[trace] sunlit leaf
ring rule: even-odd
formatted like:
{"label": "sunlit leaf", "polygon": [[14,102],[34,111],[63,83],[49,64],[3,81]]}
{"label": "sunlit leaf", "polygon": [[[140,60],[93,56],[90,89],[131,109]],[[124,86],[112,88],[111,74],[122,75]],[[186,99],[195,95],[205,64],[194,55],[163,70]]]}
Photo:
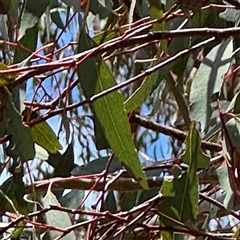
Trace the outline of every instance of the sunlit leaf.
{"label": "sunlit leaf", "polygon": [[[125,167],[132,172],[134,176],[144,188],[147,188],[147,182],[136,152],[132,139],[130,128],[126,112],[124,109],[123,100],[123,96],[118,90],[100,98],[91,104],[91,108],[96,117],[98,118],[105,135],[112,149],[122,163],[123,162]],[[79,67],[78,72],[80,83],[86,97],[89,98],[96,94],[101,92],[115,85],[116,83],[112,74],[104,61],[99,57],[93,57],[85,60]],[[81,52],[95,45],[82,29],[79,39],[78,51]]]}
{"label": "sunlit leaf", "polygon": [[55,133],[52,128],[51,128],[47,122],[42,122],[35,125],[31,128],[31,132],[35,143],[36,143],[41,146],[45,149],[51,153],[57,153],[57,151],[62,149],[62,147]]}

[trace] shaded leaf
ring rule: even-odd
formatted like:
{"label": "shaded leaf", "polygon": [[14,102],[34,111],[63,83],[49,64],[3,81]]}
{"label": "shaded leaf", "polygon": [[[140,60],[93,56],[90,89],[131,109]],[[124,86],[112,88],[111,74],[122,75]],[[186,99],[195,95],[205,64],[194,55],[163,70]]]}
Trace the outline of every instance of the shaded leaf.
{"label": "shaded leaf", "polygon": [[204,153],[203,152],[201,148],[201,139],[198,132],[195,127],[195,123],[192,123],[191,126],[190,132],[189,132],[188,136],[185,141],[186,147],[186,149],[182,157],[182,162],[189,165],[190,166],[194,165],[197,169],[201,168],[205,168],[209,167],[210,162],[210,158]]}
{"label": "shaded leaf", "polygon": [[[189,165],[187,172],[183,173],[180,178],[175,178],[169,181],[164,181],[161,191],[163,195],[163,201],[159,205],[158,209],[161,212],[172,218],[177,220],[183,223],[193,223],[196,219],[198,212],[198,186],[199,182],[197,174],[196,174],[198,167],[202,166],[203,167],[207,165],[207,157],[203,158],[200,145],[200,139],[195,128],[195,123],[192,123],[190,127],[190,131],[185,141],[186,145],[186,150],[182,158],[183,163],[185,163]],[[160,224],[162,226],[173,226],[173,223],[165,219],[161,219]]]}
{"label": "shaded leaf", "polygon": [[62,206],[73,209],[78,209],[85,195],[85,191],[77,190],[71,190],[70,192],[63,196],[59,198],[59,201],[61,205]]}
{"label": "shaded leaf", "polygon": [[112,11],[112,1],[106,0],[99,0],[95,1],[90,1],[89,8],[89,9],[94,15],[99,14],[101,20],[102,19],[108,17],[109,13],[110,15]]}
{"label": "shaded leaf", "polygon": [[[58,211],[54,210],[56,211],[49,211],[45,213],[46,223],[52,226],[54,226],[60,228],[66,228],[72,225],[69,216],[66,212]],[[60,208],[60,205],[55,196],[49,189],[47,193],[45,196],[42,200],[42,204],[44,208],[48,208],[51,205],[59,206]],[[60,236],[62,233],[58,231],[50,231],[46,234],[51,238],[49,239],[54,239]],[[69,240],[75,239],[75,236],[73,232],[70,232],[70,233],[60,239]]]}
{"label": "shaded leaf", "polygon": [[51,10],[51,18],[55,24],[56,24],[58,28],[63,29],[64,29],[64,25],[59,13],[60,12],[56,9],[55,8],[52,12]]}
{"label": "shaded leaf", "polygon": [[34,0],[28,0],[26,4],[26,7],[23,14],[21,19],[21,23],[19,31],[18,41],[25,35],[26,31],[27,30],[32,28],[37,24],[39,19],[46,9],[50,2],[50,0],[41,0],[41,2],[37,2]]}
{"label": "shaded leaf", "polygon": [[117,205],[116,200],[114,194],[114,192],[113,191],[109,191],[106,198],[104,202],[104,210],[107,211],[111,212],[112,213],[117,213]]}
{"label": "shaded leaf", "polygon": [[219,92],[221,88],[223,82],[223,78],[229,67],[230,62],[232,54],[232,40],[228,39],[212,49],[201,64],[199,69],[194,79],[191,87],[190,96],[190,100],[191,104],[190,109],[190,115],[192,120],[195,120],[201,123],[201,127],[202,131],[206,129],[207,126],[212,113],[212,110],[210,104],[212,95]]}
{"label": "shaded leaf", "polygon": [[231,210],[233,209],[234,197],[234,192],[231,185],[230,180],[229,171],[226,162],[225,162],[220,166],[222,167],[218,167],[216,170],[218,177],[219,183],[221,188],[225,191],[226,195],[223,202],[225,208],[230,211]]}
{"label": "shaded leaf", "polygon": [[73,147],[73,143],[69,144],[69,145],[64,153],[65,154],[62,154],[58,152],[55,154],[49,154],[48,162],[54,169],[54,176],[57,177],[67,177],[71,175],[71,172],[74,167],[74,156]]}
{"label": "shaded leaf", "polygon": [[[7,152],[9,156],[13,157],[18,158],[20,157],[22,161],[25,161],[33,159],[35,155],[34,143],[32,137],[30,128],[22,124],[22,118],[18,111],[16,109],[12,101],[11,100],[11,94],[6,90],[7,91],[3,94],[7,94],[8,98],[7,105],[4,112],[4,117],[3,121],[0,122],[1,136],[7,135],[11,135],[10,143],[7,148]],[[2,97],[4,96],[1,93]]]}
{"label": "shaded leaf", "polygon": [[22,180],[22,175],[18,173],[17,173],[13,176],[12,176],[5,181],[0,188],[1,193],[0,196],[0,211],[3,212],[8,211],[14,213],[18,212],[22,214],[27,214],[28,210],[26,201],[23,198],[25,193],[25,189],[24,184]]}
{"label": "shaded leaf", "polygon": [[70,0],[62,0],[62,2],[63,2],[69,7],[73,7],[74,11],[77,12],[81,12],[80,1]]}
{"label": "shaded leaf", "polygon": [[[95,174],[100,173],[106,168],[107,163],[109,159],[109,157],[103,157],[96,159],[84,165],[75,167],[72,171],[71,174],[74,176],[79,176]],[[112,160],[108,170],[109,173],[112,173],[117,171],[121,169],[122,168],[122,164],[119,161],[117,157],[114,157]]]}
{"label": "shaded leaf", "polygon": [[[123,96],[118,90],[102,97],[91,104],[91,109],[96,117],[98,118],[105,135],[113,151],[118,157],[120,161],[124,163],[125,167],[132,172],[135,178],[144,188],[148,188],[147,182],[136,152],[132,139],[128,118],[123,106]],[[113,86],[116,84],[114,77],[101,57],[92,57],[85,60],[78,68],[78,74],[81,86],[84,92],[84,95],[88,98]],[[79,39],[78,52],[85,51],[95,45],[82,29]]]}
{"label": "shaded leaf", "polygon": [[128,211],[133,208],[136,204],[137,195],[137,191],[133,191],[135,192],[126,192],[122,193],[122,195],[120,197],[120,204],[119,202],[121,209],[121,211]]}
{"label": "shaded leaf", "polygon": [[104,134],[104,132],[101,126],[101,124],[96,116],[92,115],[94,116],[91,116],[92,121],[93,119],[94,126],[94,130],[95,136],[94,140],[96,145],[97,150],[107,149],[111,147],[110,146]]}

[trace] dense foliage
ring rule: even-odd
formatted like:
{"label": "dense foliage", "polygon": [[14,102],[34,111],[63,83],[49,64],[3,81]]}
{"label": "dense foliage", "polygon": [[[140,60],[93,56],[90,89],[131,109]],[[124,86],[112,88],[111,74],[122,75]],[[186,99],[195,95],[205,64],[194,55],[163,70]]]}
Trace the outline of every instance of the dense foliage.
{"label": "dense foliage", "polygon": [[240,41],[240,1],[204,0],[74,0],[0,0],[0,127],[1,163],[0,209],[1,217],[0,234],[3,239],[186,239],[239,239],[240,183],[239,179],[240,133],[239,53]]}

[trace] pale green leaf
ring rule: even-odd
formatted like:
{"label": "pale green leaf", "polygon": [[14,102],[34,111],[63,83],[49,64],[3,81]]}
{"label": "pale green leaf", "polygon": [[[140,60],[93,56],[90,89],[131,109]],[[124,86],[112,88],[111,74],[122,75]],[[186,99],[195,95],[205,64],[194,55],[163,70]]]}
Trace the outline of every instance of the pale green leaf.
{"label": "pale green leaf", "polygon": [[212,49],[201,64],[199,69],[194,79],[191,87],[190,96],[190,100],[191,104],[190,109],[190,113],[191,119],[197,121],[201,123],[201,129],[205,130],[207,126],[212,113],[212,110],[210,104],[212,95],[219,92],[222,86],[224,74],[227,72],[231,60],[233,44],[231,39],[228,39]]}
{"label": "pale green leaf", "polygon": [[[63,229],[71,226],[72,224],[70,220],[69,216],[66,212],[58,211],[49,211],[45,213],[46,221],[46,223],[52,226],[58,227],[59,228],[63,228]],[[42,200],[42,204],[44,208],[48,208],[51,205],[59,206],[60,208],[60,205],[56,197],[52,192],[48,190],[47,194],[45,196]],[[47,234],[49,235],[50,239],[54,239],[60,236],[62,233],[58,231],[49,231]],[[70,233],[60,239],[66,240],[70,240],[75,239],[75,234],[72,232],[70,232]]]}
{"label": "pale green leaf", "polygon": [[22,16],[21,21],[20,30],[19,28],[18,42],[24,36],[27,30],[32,28],[37,24],[39,19],[46,9],[50,2],[50,0],[45,0],[37,1],[37,2],[34,0],[28,0],[26,4],[26,7]]}

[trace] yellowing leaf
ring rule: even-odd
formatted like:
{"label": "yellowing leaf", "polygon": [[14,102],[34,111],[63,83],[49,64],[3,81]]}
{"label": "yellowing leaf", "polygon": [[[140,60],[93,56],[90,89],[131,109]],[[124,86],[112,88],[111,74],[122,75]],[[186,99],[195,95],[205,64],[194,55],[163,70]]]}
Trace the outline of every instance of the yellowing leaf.
{"label": "yellowing leaf", "polygon": [[[16,73],[2,74],[0,72],[0,87],[1,87],[5,86],[14,81],[17,76],[17,74]],[[0,62],[0,71],[5,70],[9,70],[9,67],[6,65]]]}

